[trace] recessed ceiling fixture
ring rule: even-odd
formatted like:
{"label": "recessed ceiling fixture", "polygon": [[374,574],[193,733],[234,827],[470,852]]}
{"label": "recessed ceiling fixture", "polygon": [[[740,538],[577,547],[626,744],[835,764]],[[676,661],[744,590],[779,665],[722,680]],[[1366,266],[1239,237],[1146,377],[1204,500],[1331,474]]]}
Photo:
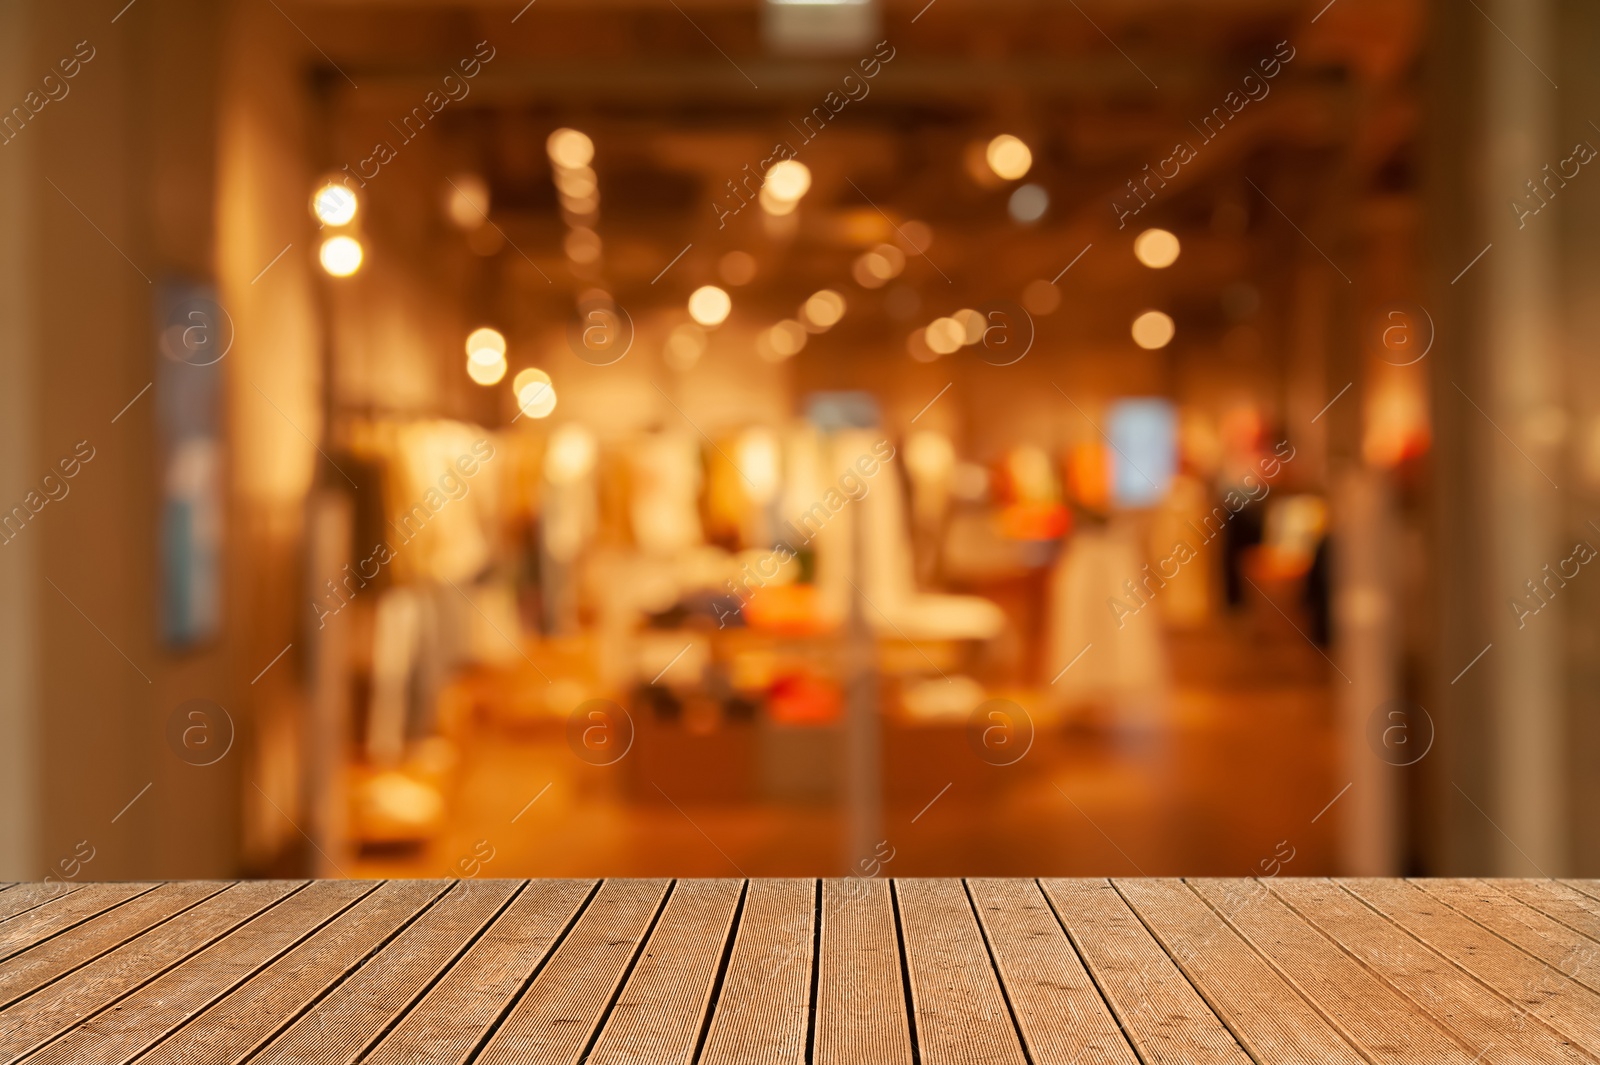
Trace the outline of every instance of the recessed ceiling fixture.
{"label": "recessed ceiling fixture", "polygon": [[810,331],[823,332],[835,325],[842,317],[847,306],[841,294],[825,288],[809,297],[802,307],[800,316]]}
{"label": "recessed ceiling fixture", "polygon": [[796,160],[786,159],[776,163],[766,171],[758,200],[769,215],[781,216],[792,213],[811,186],[811,174],[808,167]]}
{"label": "recessed ceiling fixture", "polygon": [[354,218],[358,208],[358,202],[355,192],[343,184],[329,181],[318,188],[313,197],[312,208],[314,216],[325,225],[334,226],[343,226],[349,224]]}
{"label": "recessed ceiling fixture", "polygon": [[547,140],[547,151],[552,164],[560,169],[571,170],[587,167],[594,157],[594,146],[592,140],[585,134],[574,129],[560,128],[551,133]]}
{"label": "recessed ceiling fixture", "polygon": [[1172,318],[1161,311],[1151,310],[1142,313],[1132,322],[1131,333],[1136,344],[1147,350],[1155,350],[1165,347],[1175,336],[1175,326]]}
{"label": "recessed ceiling fixture", "polygon": [[716,286],[706,285],[695,290],[691,295],[688,302],[688,309],[691,316],[697,323],[708,328],[720,325],[728,316],[731,311],[731,299],[726,291]]}
{"label": "recessed ceiling fixture", "polygon": [[491,386],[499,382],[504,376],[507,370],[507,363],[502,355],[494,361],[487,364],[470,355],[467,361],[467,370],[470,378],[476,383],[483,386]]}
{"label": "recessed ceiling fixture", "polygon": [[319,259],[326,272],[335,277],[346,277],[355,273],[360,267],[363,260],[363,250],[361,244],[354,238],[347,236],[334,236],[324,241],[320,248]]}
{"label": "recessed ceiling fixture", "polygon": [[476,173],[464,172],[447,179],[443,189],[446,213],[454,225],[470,233],[484,225],[488,218],[490,195],[486,181]]}
{"label": "recessed ceiling fixture", "polygon": [[1164,229],[1152,228],[1141,232],[1136,238],[1134,244],[1135,255],[1142,264],[1154,269],[1163,269],[1173,264],[1179,257],[1181,250],[1180,242],[1174,234]]}
{"label": "recessed ceiling fixture", "polygon": [[503,361],[507,348],[504,336],[498,330],[485,326],[476,329],[469,333],[465,345],[465,349],[470,359],[484,365],[490,365],[497,361]]}
{"label": "recessed ceiling fixture", "polygon": [[540,369],[530,367],[519,372],[513,380],[513,391],[522,413],[531,418],[546,418],[555,409],[556,395],[549,375]]}
{"label": "recessed ceiling fixture", "polygon": [[966,343],[967,330],[965,325],[954,317],[942,317],[936,319],[927,326],[924,335],[924,342],[931,351],[938,355],[952,354]]}
{"label": "recessed ceiling fixture", "polygon": [[786,319],[775,324],[758,336],[757,346],[758,352],[767,361],[778,362],[793,356],[803,349],[807,340],[807,330],[800,322],[790,319]]}
{"label": "recessed ceiling fixture", "polygon": [[1032,165],[1032,153],[1028,146],[1019,138],[1010,134],[1001,134],[990,140],[986,150],[986,160],[992,171],[999,177],[1005,180],[1016,180],[1026,175]]}

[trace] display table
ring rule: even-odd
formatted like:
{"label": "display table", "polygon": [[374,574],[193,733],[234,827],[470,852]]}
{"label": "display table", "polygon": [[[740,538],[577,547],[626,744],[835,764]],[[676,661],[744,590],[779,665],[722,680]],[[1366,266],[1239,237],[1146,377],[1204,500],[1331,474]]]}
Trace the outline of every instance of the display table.
{"label": "display table", "polygon": [[1071,1065],[1075,1062],[1574,1062],[1600,1055],[1600,881],[1279,880],[928,880],[290,881],[23,884],[0,889],[0,1060],[38,1062],[289,1062],[794,1063]]}

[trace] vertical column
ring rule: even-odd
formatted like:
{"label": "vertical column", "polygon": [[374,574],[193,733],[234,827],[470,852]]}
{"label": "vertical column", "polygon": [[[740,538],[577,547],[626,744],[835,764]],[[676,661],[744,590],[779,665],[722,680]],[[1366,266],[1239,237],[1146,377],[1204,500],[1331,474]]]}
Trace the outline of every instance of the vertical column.
{"label": "vertical column", "polygon": [[1485,36],[1480,210],[1486,238],[1493,246],[1479,264],[1484,336],[1482,392],[1469,398],[1483,409],[1485,501],[1490,553],[1478,579],[1489,583],[1492,704],[1494,791],[1488,812],[1503,833],[1495,844],[1493,871],[1499,875],[1560,875],[1565,868],[1567,822],[1564,805],[1564,653],[1566,603],[1559,598],[1525,626],[1508,602],[1558,558],[1562,471],[1548,425],[1562,419],[1556,333],[1560,315],[1557,264],[1561,203],[1520,220],[1511,202],[1533,199],[1528,182],[1542,178],[1544,164],[1557,162],[1559,92],[1553,83],[1555,14],[1551,0],[1498,0],[1485,10],[1512,43]]}
{"label": "vertical column", "polygon": [[[38,781],[36,602],[39,586],[35,543],[19,536],[0,545],[0,668],[0,811],[0,880],[41,876],[37,855]],[[37,349],[37,325],[28,274],[36,228],[31,218],[33,146],[21,138],[0,146],[0,259],[0,512],[5,511],[27,491],[37,459],[34,353]],[[0,5],[0,101],[20,100],[26,91],[25,74],[31,63],[31,9],[26,3]]]}

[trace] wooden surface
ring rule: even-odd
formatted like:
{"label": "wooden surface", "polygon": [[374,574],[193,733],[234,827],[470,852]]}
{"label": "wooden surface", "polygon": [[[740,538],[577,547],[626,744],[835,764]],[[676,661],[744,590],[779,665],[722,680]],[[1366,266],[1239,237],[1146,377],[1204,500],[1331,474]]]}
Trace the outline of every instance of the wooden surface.
{"label": "wooden surface", "polygon": [[1600,1061],[1600,882],[1523,880],[1277,880],[624,880],[306,881],[0,885],[0,1063],[543,1063],[1051,1065],[1325,1062],[1527,1063]]}

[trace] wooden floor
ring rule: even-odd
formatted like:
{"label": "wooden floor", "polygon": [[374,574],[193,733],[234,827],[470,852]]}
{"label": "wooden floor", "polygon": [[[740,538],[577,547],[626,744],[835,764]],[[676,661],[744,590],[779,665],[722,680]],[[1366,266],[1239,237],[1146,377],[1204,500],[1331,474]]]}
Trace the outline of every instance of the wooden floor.
{"label": "wooden floor", "polygon": [[54,1062],[739,1063],[859,1062],[868,1065],[1281,1062],[1575,1062],[1600,1060],[1600,881],[1131,880],[920,879],[315,881],[28,884],[0,888],[0,1061]]}

